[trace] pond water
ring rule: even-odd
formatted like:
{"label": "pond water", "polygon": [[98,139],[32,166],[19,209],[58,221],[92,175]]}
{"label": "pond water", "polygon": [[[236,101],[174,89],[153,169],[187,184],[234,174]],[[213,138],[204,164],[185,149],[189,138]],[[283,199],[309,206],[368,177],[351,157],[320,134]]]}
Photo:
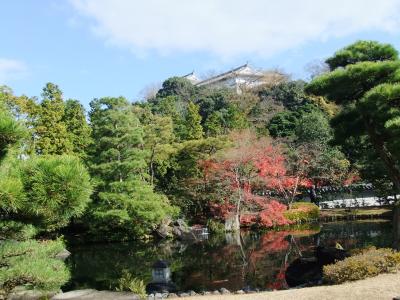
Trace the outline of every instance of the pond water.
{"label": "pond water", "polygon": [[310,255],[313,247],[317,245],[333,246],[338,242],[346,249],[358,248],[373,245],[379,247],[391,247],[392,235],[391,222],[375,220],[374,221],[338,222],[322,224],[287,230],[259,232],[243,231],[238,235],[210,235],[205,241],[193,243],[186,243],[175,241],[166,241],[144,245],[136,243],[120,243],[77,245],[69,245],[68,249],[72,254],[67,261],[72,277],[69,283],[62,289],[67,290],[87,288],[104,289],[113,289],[116,285],[123,272],[127,271],[148,284],[151,280],[151,266],[158,259],[166,259],[170,264],[173,281],[180,291],[189,291],[215,290],[223,287],[233,291],[245,288],[274,289],[282,289],[287,288],[284,275],[288,264],[301,255]]}

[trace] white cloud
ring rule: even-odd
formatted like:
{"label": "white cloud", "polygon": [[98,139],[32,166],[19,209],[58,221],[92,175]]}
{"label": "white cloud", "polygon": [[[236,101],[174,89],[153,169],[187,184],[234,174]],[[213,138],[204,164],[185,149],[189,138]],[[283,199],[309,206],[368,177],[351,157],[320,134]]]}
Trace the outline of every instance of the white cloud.
{"label": "white cloud", "polygon": [[70,0],[74,8],[82,15],[88,18],[91,29],[108,43],[128,48],[140,55],[154,49],[160,53],[203,51],[210,52],[221,57],[228,57],[245,54],[255,54],[266,57],[278,52],[298,46],[310,41],[322,40],[334,37],[339,37],[370,30],[392,32],[398,31],[400,27],[400,0],[394,0],[245,0],[147,0],[143,1],[121,0]]}
{"label": "white cloud", "polygon": [[5,84],[13,80],[19,79],[26,75],[27,70],[26,66],[23,62],[16,60],[12,59],[0,58],[0,84]]}

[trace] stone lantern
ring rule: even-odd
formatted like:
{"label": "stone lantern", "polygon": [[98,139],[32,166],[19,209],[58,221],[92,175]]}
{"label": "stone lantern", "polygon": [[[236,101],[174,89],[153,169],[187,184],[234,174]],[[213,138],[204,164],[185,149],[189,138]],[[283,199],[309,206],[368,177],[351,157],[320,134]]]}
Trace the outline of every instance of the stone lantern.
{"label": "stone lantern", "polygon": [[171,272],[167,261],[161,260],[159,260],[153,264],[152,271],[152,282],[155,283],[167,283],[171,281]]}
{"label": "stone lantern", "polygon": [[171,281],[171,272],[167,261],[162,260],[158,260],[153,264],[152,269],[152,282],[146,285],[146,292],[150,294],[150,293],[161,292],[176,292],[177,288],[175,284]]}

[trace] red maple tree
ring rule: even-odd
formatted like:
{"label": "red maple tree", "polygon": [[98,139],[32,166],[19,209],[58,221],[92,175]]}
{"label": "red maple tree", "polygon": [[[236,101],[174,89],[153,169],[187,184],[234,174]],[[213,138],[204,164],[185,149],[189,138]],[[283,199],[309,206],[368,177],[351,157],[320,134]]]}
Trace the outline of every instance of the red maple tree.
{"label": "red maple tree", "polygon": [[[286,159],[280,146],[272,144],[270,140],[257,138],[252,132],[235,133],[231,138],[234,143],[233,147],[210,159],[198,162],[203,172],[205,182],[214,188],[213,196],[218,197],[212,206],[214,212],[218,212],[217,216],[224,218],[233,217],[235,230],[239,228],[240,223],[247,224],[257,221],[261,225],[267,227],[290,224],[283,214],[287,207],[275,199],[277,198],[289,205],[294,199],[299,187],[310,185],[309,181],[301,174],[289,174],[286,167]],[[272,192],[276,196],[266,195],[265,191]]]}

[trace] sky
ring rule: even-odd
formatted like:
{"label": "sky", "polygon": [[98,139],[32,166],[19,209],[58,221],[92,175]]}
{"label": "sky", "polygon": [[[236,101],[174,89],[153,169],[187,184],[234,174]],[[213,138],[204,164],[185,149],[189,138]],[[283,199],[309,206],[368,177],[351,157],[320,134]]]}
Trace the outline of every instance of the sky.
{"label": "sky", "polygon": [[248,62],[257,69],[279,69],[288,73],[294,78],[307,79],[307,65],[327,58],[337,50],[360,39],[376,40],[381,42],[390,43],[400,50],[400,0],[200,0],[12,0],[3,0],[0,4],[2,15],[0,22],[0,85],[5,84],[11,87],[16,95],[39,96],[46,82],[56,83],[64,93],[64,97],[78,99],[86,106],[94,98],[109,96],[124,96],[134,102],[141,98],[146,87],[157,85],[172,76],[181,76],[194,71],[201,76],[230,69]]}

